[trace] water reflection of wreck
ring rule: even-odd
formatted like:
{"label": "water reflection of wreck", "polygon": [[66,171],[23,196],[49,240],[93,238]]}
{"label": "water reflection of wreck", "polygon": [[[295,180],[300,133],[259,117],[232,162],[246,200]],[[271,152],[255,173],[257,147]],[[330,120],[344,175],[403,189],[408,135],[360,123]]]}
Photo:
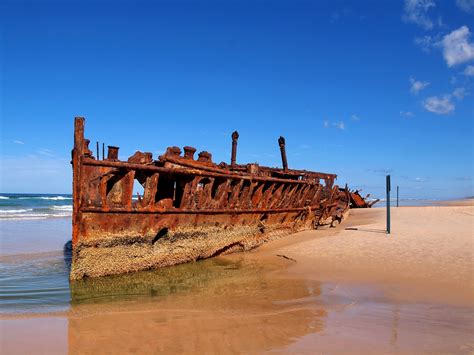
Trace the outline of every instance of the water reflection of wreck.
{"label": "water reflection of wreck", "polygon": [[[79,117],[75,119],[74,146],[72,153],[73,177],[73,261],[70,278],[76,279],[88,276],[101,276],[155,268],[253,248],[268,240],[301,230],[317,228],[321,225],[333,225],[339,223],[347,213],[351,202],[351,194],[347,187],[343,190],[333,183],[337,175],[288,168],[284,137],[278,139],[283,163],[283,169],[265,167],[254,164],[241,165],[236,163],[238,132],[232,133],[232,152],[230,165],[225,163],[214,164],[210,153],[203,151],[194,159],[195,147],[185,147],[183,156],[179,147],[169,147],[164,154],[154,161],[151,153],[137,152],[126,161],[120,161],[118,157],[119,147],[108,146],[107,158],[94,157],[89,147],[89,140],[84,138],[84,119]],[[143,187],[143,194],[133,199],[134,183]]]}
{"label": "water reflection of wreck", "polygon": [[261,261],[236,254],[233,258],[217,258],[131,274],[97,278],[87,278],[71,282],[71,308],[68,312],[68,341],[69,353],[103,353],[105,348],[110,353],[145,353],[259,353],[272,348],[286,347],[300,337],[324,330],[330,309],[322,297],[322,285],[317,281],[275,276],[275,271],[283,268],[290,263],[282,259]]}

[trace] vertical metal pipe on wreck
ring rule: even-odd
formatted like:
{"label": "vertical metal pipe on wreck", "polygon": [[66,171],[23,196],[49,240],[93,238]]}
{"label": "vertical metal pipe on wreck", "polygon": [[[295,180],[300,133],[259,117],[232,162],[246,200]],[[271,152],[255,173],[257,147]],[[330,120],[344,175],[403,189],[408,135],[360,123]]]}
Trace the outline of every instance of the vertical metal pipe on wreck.
{"label": "vertical metal pipe on wreck", "polygon": [[232,142],[231,161],[231,166],[235,166],[236,164],[237,145],[237,140],[238,142],[239,135],[237,131],[234,131],[232,134]]}
{"label": "vertical metal pipe on wreck", "polygon": [[285,171],[288,170],[288,166],[286,153],[285,144],[285,138],[281,136],[280,137],[278,140],[279,146],[280,146],[281,156],[283,168]]}

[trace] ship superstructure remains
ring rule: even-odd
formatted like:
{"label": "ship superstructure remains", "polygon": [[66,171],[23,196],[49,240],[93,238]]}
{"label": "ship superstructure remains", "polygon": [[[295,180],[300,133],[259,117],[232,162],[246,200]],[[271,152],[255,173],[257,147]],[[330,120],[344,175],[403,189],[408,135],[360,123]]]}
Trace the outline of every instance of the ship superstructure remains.
{"label": "ship superstructure remains", "polygon": [[[73,178],[73,261],[70,275],[71,279],[109,275],[161,267],[238,251],[249,250],[267,241],[298,231],[317,228],[321,225],[333,225],[339,223],[347,214],[351,200],[351,194],[347,187],[343,189],[334,184],[337,175],[288,168],[284,137],[278,140],[281,152],[283,168],[272,168],[251,164],[242,165],[236,163],[238,132],[232,134],[231,163],[214,164],[211,153],[203,151],[196,155],[196,149],[192,147],[169,147],[165,153],[154,160],[151,153],[137,152],[125,161],[119,160],[119,147],[109,146],[106,158],[94,157],[89,147],[89,140],[84,138],[84,118],[78,116],[75,120],[74,147],[72,154]],[[140,184],[143,191],[142,195],[134,196],[134,184]]]}

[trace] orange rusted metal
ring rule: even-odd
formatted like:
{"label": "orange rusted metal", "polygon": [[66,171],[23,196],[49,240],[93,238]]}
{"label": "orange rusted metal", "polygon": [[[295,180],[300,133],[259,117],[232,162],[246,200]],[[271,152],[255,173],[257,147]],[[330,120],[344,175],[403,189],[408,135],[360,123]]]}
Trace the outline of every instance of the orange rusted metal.
{"label": "orange rusted metal", "polygon": [[[343,189],[333,184],[337,175],[309,171],[288,169],[284,137],[278,140],[282,157],[283,169],[265,167],[254,164],[239,165],[236,161],[238,132],[232,134],[231,165],[225,163],[215,164],[210,153],[201,151],[194,159],[195,148],[186,146],[183,156],[180,147],[169,147],[163,155],[154,160],[151,153],[137,152],[125,161],[119,160],[119,147],[109,146],[107,158],[100,160],[94,157],[88,147],[89,141],[84,138],[84,118],[76,116],[72,156],[73,176],[73,262],[71,272],[71,279],[93,276],[100,276],[160,267],[232,252],[251,249],[266,241],[300,230],[316,228],[323,224],[338,224],[347,214],[352,198],[347,186]],[[137,183],[143,188],[143,193],[134,198],[133,190]]]}
{"label": "orange rusted metal", "polygon": [[350,194],[350,208],[370,208],[375,204],[381,200],[377,199],[370,202],[366,201],[370,195],[368,195],[364,198],[360,195],[359,190],[355,190],[357,191],[351,191]]}

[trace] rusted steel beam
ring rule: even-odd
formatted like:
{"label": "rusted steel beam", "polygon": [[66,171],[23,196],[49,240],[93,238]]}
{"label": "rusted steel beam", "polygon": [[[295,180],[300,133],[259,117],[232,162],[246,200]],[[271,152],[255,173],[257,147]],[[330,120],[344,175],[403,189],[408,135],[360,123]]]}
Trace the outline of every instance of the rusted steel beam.
{"label": "rusted steel beam", "polygon": [[268,209],[264,208],[242,209],[229,209],[225,208],[217,209],[161,209],[145,210],[137,209],[133,210],[123,209],[110,209],[106,211],[100,208],[94,207],[85,207],[81,209],[81,212],[88,213],[120,213],[143,214],[214,214],[246,214],[263,213],[296,212],[302,211],[319,207],[316,205],[314,206],[309,206],[293,208],[278,208]]}
{"label": "rusted steel beam", "polygon": [[79,235],[81,218],[82,218],[80,209],[81,205],[82,187],[82,177],[81,175],[82,171],[81,166],[83,158],[84,136],[84,123],[85,119],[82,117],[76,117],[74,121],[74,145],[72,153],[73,177],[73,207],[72,230],[72,241],[73,243],[77,242]]}
{"label": "rusted steel beam", "polygon": [[[229,173],[214,173],[211,171],[200,171],[201,169],[169,168],[162,167],[151,165],[133,164],[133,163],[109,161],[99,161],[86,158],[83,162],[84,165],[95,166],[112,167],[133,170],[143,170],[175,174],[188,175],[193,175],[209,177],[223,177],[233,179],[243,179],[253,181],[285,182],[291,184],[318,184],[311,181],[282,179],[278,178],[241,175],[229,171]],[[207,170],[206,168],[201,170]]]}
{"label": "rusted steel beam", "polygon": [[[165,154],[159,158],[160,162],[169,162],[188,167],[196,168],[202,170],[217,172],[236,173],[244,174],[249,172],[248,169],[248,165],[253,165],[253,164],[218,167],[214,165],[214,166],[203,165],[198,162],[185,159],[177,155],[171,155]],[[328,182],[331,186],[338,175],[332,174],[302,170],[289,170],[285,171],[281,169],[262,166],[258,166],[259,171],[266,174],[272,174],[265,176],[274,177],[278,177],[270,175],[279,175],[287,178],[291,181],[291,177],[297,178],[314,179],[322,179]]]}

